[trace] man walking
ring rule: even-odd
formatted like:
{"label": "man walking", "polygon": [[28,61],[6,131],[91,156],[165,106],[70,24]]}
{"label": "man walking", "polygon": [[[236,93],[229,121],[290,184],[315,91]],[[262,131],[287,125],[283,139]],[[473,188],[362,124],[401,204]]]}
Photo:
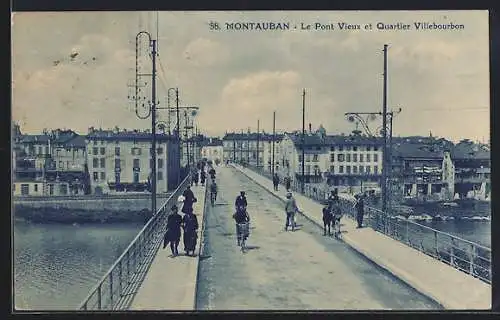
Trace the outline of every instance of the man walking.
{"label": "man walking", "polygon": [[277,173],[275,173],[273,177],[273,183],[275,192],[276,191],[278,191],[279,181],[279,177]]}
{"label": "man walking", "polygon": [[298,208],[296,204],[296,200],[292,197],[292,193],[288,192],[286,196],[287,199],[285,205],[286,218],[285,231],[288,231],[288,228],[289,224],[292,228],[292,231],[296,230],[295,229],[295,221],[294,217],[296,212],[301,212]]}
{"label": "man walking", "polygon": [[362,228],[363,219],[364,213],[364,204],[363,195],[359,195],[356,203],[355,206],[357,210],[357,215],[356,217],[358,226],[356,227],[358,228]]}

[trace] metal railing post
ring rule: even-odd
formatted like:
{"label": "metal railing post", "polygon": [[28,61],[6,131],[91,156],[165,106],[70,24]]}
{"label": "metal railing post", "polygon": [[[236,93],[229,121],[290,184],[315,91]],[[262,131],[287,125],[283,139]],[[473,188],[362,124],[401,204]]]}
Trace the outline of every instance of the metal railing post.
{"label": "metal railing post", "polygon": [[98,310],[101,310],[102,305],[102,301],[101,300],[102,297],[101,286],[102,288],[101,283],[98,287],[97,294]]}
{"label": "metal railing post", "polygon": [[128,250],[126,253],[126,260],[127,276],[127,284],[131,283],[130,282],[130,255]]}
{"label": "metal railing post", "polygon": [[123,289],[123,285],[122,281],[123,281],[122,269],[123,265],[122,264],[122,260],[120,260],[119,265],[119,289],[120,297],[122,297]]}
{"label": "metal railing post", "polygon": [[454,256],[454,246],[455,244],[453,236],[451,239],[450,256],[450,265],[454,266],[455,265]]}
{"label": "metal railing post", "polygon": [[469,272],[472,276],[474,273],[474,266],[475,250],[475,246],[472,244],[471,243],[470,260]]}
{"label": "metal railing post", "polygon": [[406,243],[411,244],[409,234],[409,225],[407,221],[405,221],[405,235]]}
{"label": "metal railing post", "polygon": [[110,288],[110,308],[113,309],[113,272],[111,272],[110,275],[109,290]]}
{"label": "metal railing post", "polygon": [[437,258],[440,259],[438,243],[438,234],[435,230],[434,232],[434,243],[436,255]]}

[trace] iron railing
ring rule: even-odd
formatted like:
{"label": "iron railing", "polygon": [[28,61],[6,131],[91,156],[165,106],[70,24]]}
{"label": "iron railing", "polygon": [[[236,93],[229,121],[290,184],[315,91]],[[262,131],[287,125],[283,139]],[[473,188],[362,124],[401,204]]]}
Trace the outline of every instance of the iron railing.
{"label": "iron railing", "polygon": [[[405,244],[487,283],[491,284],[491,248],[461,238],[432,228],[415,222],[402,217],[386,214],[381,210],[364,205],[364,219],[371,228]],[[327,195],[325,191],[320,188],[305,184],[303,195],[323,204]],[[348,217],[355,220],[357,212],[354,206],[355,200],[344,197],[339,193],[341,204],[342,212]],[[300,182],[292,181],[291,187],[292,191],[302,194]],[[269,179],[271,179],[270,173],[259,170],[253,167],[247,166],[253,171],[260,174]]]}
{"label": "iron railing", "polygon": [[169,215],[171,206],[177,203],[178,196],[182,194],[185,188],[190,182],[190,177],[187,176],[154,215],[149,220],[116,261],[99,281],[79,306],[79,310],[120,310],[128,307],[137,291],[163,240],[163,236],[166,229],[167,216]]}

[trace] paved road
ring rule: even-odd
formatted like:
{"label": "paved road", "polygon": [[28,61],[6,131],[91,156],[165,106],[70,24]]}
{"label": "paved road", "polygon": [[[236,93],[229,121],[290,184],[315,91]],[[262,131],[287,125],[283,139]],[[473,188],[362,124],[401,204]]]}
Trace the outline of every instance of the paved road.
{"label": "paved road", "polygon": [[[439,306],[367,260],[341,242],[329,237],[324,237],[321,230],[315,225],[303,218],[297,217],[300,230],[293,232],[284,232],[283,204],[277,199],[234,169],[222,167],[218,169],[219,196],[216,205],[206,213],[204,248],[200,258],[196,304],[198,310],[259,309],[301,310],[318,309],[439,309]],[[246,254],[242,254],[236,245],[235,228],[232,218],[234,199],[241,189],[246,190],[249,203],[248,209],[252,219],[251,234],[248,244],[251,249]]]}

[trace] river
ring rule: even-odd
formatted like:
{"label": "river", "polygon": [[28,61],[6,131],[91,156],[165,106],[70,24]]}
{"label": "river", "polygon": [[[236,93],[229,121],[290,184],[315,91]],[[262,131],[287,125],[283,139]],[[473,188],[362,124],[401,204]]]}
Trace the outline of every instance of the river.
{"label": "river", "polygon": [[17,310],[75,310],[91,289],[103,275],[133,239],[141,228],[142,224],[126,223],[82,225],[78,226],[58,224],[33,224],[16,221],[14,227],[14,303]]}

